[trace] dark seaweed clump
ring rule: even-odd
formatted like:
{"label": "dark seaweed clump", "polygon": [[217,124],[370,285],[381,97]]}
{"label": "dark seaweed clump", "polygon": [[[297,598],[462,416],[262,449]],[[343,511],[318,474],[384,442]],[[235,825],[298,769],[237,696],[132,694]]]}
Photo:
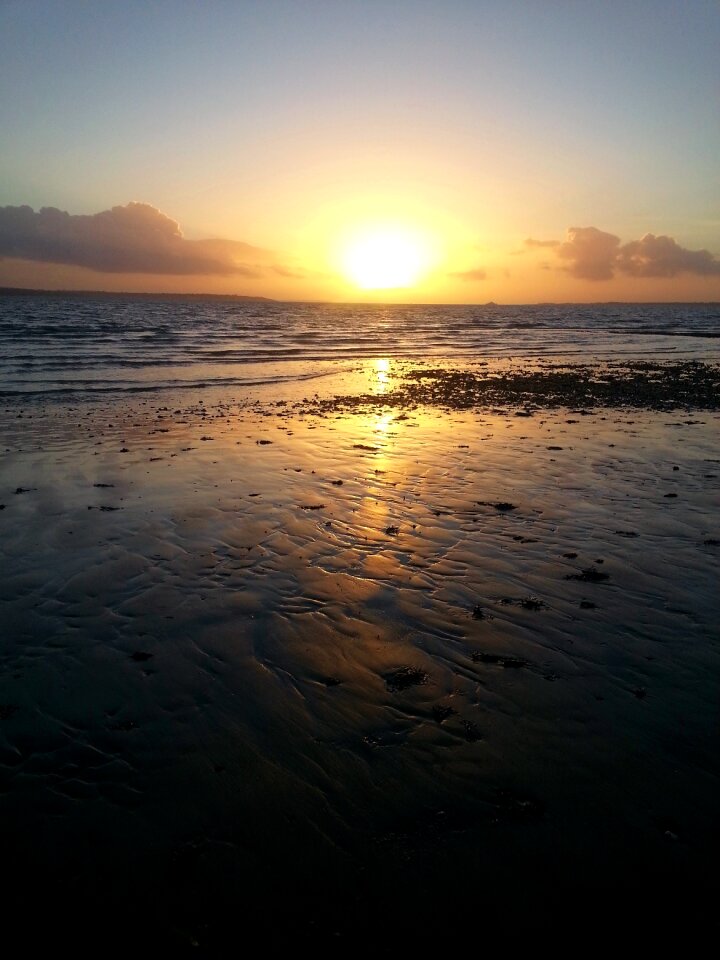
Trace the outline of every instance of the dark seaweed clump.
{"label": "dark seaweed clump", "polygon": [[413,686],[422,685],[427,683],[429,679],[429,675],[419,668],[404,666],[391,672],[385,676],[385,682],[388,689],[392,692],[402,691]]}
{"label": "dark seaweed clump", "polygon": [[417,369],[406,372],[398,388],[384,394],[338,397],[318,402],[312,406],[318,411],[364,407],[411,407],[426,405],[462,409],[509,406],[518,408],[530,416],[533,409],[568,407],[586,415],[594,408],[613,408],[624,407],[650,410],[695,409],[720,410],[720,365],[696,361],[664,362],[639,361],[610,363],[601,366],[556,364],[533,370],[513,369],[493,373],[446,369]]}

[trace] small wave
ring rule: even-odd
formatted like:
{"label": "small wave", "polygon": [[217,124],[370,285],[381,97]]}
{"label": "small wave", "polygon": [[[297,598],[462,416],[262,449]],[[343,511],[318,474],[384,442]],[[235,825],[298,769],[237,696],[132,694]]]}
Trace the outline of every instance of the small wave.
{"label": "small wave", "polygon": [[632,330],[632,333],[641,336],[657,336],[680,337],[707,339],[716,339],[720,338],[720,330],[700,330],[680,329],[674,328],[670,329],[666,328],[640,328]]}
{"label": "small wave", "polygon": [[272,375],[253,377],[232,377],[191,380],[175,380],[142,384],[135,382],[118,383],[101,385],[93,381],[77,381],[61,385],[31,384],[25,389],[12,389],[0,388],[0,398],[15,398],[92,395],[152,393],[170,390],[205,389],[215,387],[247,387],[268,385],[278,383],[301,382],[319,379],[340,373],[351,372],[354,368],[346,367],[329,370],[281,375]]}

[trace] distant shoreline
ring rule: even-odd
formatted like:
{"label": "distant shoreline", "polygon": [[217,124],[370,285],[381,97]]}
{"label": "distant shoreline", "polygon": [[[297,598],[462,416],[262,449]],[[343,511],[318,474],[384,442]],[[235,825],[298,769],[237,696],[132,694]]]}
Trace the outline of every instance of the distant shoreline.
{"label": "distant shoreline", "polygon": [[423,307],[430,306],[441,307],[446,306],[495,308],[518,307],[579,306],[655,306],[670,304],[700,306],[720,306],[720,301],[667,300],[663,301],[543,301],[523,303],[499,303],[492,301],[477,303],[460,303],[379,301],[286,300],[255,295],[167,292],[147,292],[29,288],[0,286],[0,296],[36,296],[84,298],[116,298],[145,300],[238,302],[293,303],[309,303],[342,306],[404,306]]}
{"label": "distant shoreline", "polygon": [[251,295],[196,293],[154,292],[134,292],[91,290],[76,290],[20,288],[1,286],[0,291],[0,296],[38,296],[36,295],[59,297],[99,297],[147,300],[202,300],[225,301],[251,301],[278,302],[271,298]]}

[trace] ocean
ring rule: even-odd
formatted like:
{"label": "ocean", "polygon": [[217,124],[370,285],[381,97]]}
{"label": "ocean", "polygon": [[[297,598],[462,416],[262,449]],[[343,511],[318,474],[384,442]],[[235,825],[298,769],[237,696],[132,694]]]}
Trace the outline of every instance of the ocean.
{"label": "ocean", "polygon": [[111,296],[5,296],[0,299],[0,396],[76,398],[101,393],[144,392],[213,386],[239,386],[315,378],[365,358],[391,357],[418,360],[503,358],[519,360],[554,357],[571,361],[641,359],[716,359],[720,357],[720,304],[551,304],[508,306],[395,305],[287,303],[268,301],[169,300]]}

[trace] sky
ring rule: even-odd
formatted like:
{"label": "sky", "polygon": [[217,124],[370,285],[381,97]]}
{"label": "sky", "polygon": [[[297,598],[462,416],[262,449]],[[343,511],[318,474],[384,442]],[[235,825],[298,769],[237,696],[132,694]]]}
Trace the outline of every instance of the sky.
{"label": "sky", "polygon": [[232,0],[106,0],[0,0],[0,285],[46,288],[229,293],[301,300],[474,303],[720,300],[720,4],[715,0]]}

